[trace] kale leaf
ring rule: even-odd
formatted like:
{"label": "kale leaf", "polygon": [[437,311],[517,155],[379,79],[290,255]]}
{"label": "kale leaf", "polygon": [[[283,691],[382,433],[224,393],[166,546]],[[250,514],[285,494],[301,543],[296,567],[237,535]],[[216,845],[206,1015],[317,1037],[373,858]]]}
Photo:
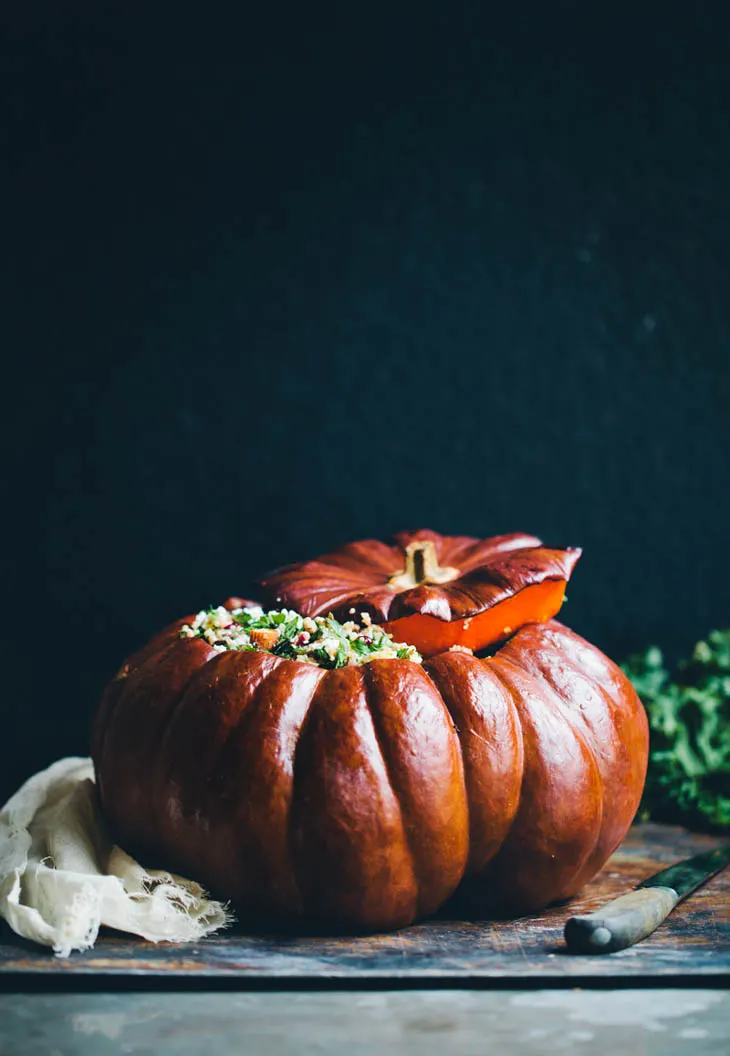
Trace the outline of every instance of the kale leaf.
{"label": "kale leaf", "polygon": [[622,667],[634,685],[647,710],[651,732],[649,768],[640,817],[681,823],[695,829],[720,830],[730,829],[730,630],[710,632],[706,641],[698,642],[689,659],[679,664],[674,676],[666,669],[661,651],[654,646],[645,653],[631,656]]}

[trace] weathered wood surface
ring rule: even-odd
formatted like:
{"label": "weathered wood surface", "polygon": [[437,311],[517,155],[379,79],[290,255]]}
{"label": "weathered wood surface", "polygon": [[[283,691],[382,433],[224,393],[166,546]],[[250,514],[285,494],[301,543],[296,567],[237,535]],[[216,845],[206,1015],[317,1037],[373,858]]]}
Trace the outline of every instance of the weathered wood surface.
{"label": "weathered wood surface", "polygon": [[730,868],[675,909],[658,931],[635,947],[605,956],[566,954],[562,934],[566,919],[575,913],[591,911],[672,862],[717,845],[719,841],[669,826],[644,825],[635,827],[603,872],[570,903],[551,908],[540,915],[508,921],[487,921],[459,914],[456,906],[446,907],[438,917],[395,933],[357,938],[254,936],[230,930],[196,944],[151,944],[110,933],[102,935],[93,950],[61,960],[4,930],[0,936],[0,975],[7,983],[11,977],[81,978],[88,975],[121,977],[235,979],[241,985],[337,985],[417,984],[429,980],[451,986],[479,980],[502,984],[511,980],[571,983],[594,980],[656,978],[666,985],[673,979],[699,977],[730,978]]}

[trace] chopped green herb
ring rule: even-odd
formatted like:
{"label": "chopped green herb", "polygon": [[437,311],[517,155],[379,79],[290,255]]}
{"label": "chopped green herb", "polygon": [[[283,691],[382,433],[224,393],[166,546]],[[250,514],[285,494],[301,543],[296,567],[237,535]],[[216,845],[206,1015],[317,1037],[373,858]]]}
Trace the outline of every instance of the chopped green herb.
{"label": "chopped green herb", "polygon": [[342,624],[332,616],[309,618],[287,609],[265,612],[258,607],[230,611],[222,607],[211,607],[200,612],[191,623],[182,628],[180,637],[201,637],[217,650],[264,651],[280,657],[333,669],[377,659],[407,659],[418,663],[422,660],[415,648],[396,642],[381,629],[373,627],[368,617],[364,615],[362,627],[351,621]]}
{"label": "chopped green herb", "polygon": [[297,652],[290,640],[280,637],[274,646],[270,650],[272,654],[289,659],[297,659]]}

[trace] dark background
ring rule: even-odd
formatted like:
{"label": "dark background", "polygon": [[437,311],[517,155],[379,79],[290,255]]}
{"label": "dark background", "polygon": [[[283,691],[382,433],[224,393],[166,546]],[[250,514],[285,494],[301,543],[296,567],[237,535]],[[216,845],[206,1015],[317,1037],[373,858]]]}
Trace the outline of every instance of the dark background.
{"label": "dark background", "polygon": [[64,753],[86,753],[88,724],[104,681],[152,631],[178,615],[242,590],[257,573],[353,539],[422,525],[461,534],[533,531],[552,543],[585,546],[563,619],[616,657],[655,641],[676,652],[730,618],[727,511],[730,377],[728,4],[653,4],[519,3],[511,13],[489,3],[393,2],[331,5],[199,7],[195,16],[133,4],[17,5],[0,16],[2,130],[2,304],[5,572],[0,800],[29,772]]}

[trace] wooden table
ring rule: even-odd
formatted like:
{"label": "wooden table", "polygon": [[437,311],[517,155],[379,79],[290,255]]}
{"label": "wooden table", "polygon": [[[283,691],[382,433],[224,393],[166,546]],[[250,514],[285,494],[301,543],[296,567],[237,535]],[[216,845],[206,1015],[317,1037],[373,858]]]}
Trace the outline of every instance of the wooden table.
{"label": "wooden table", "polygon": [[717,840],[668,826],[643,825],[635,827],[599,877],[571,902],[532,917],[496,922],[463,917],[456,904],[446,908],[435,918],[392,934],[355,938],[253,936],[230,930],[196,944],[151,944],[110,933],[101,936],[93,950],[61,960],[5,931],[0,938],[0,987],[20,990],[134,987],[271,989],[520,987],[525,988],[634,985],[725,987],[730,979],[730,868],[681,905],[653,936],[631,949],[604,956],[568,955],[561,936],[565,920],[575,912],[593,909],[670,863],[718,844]]}

